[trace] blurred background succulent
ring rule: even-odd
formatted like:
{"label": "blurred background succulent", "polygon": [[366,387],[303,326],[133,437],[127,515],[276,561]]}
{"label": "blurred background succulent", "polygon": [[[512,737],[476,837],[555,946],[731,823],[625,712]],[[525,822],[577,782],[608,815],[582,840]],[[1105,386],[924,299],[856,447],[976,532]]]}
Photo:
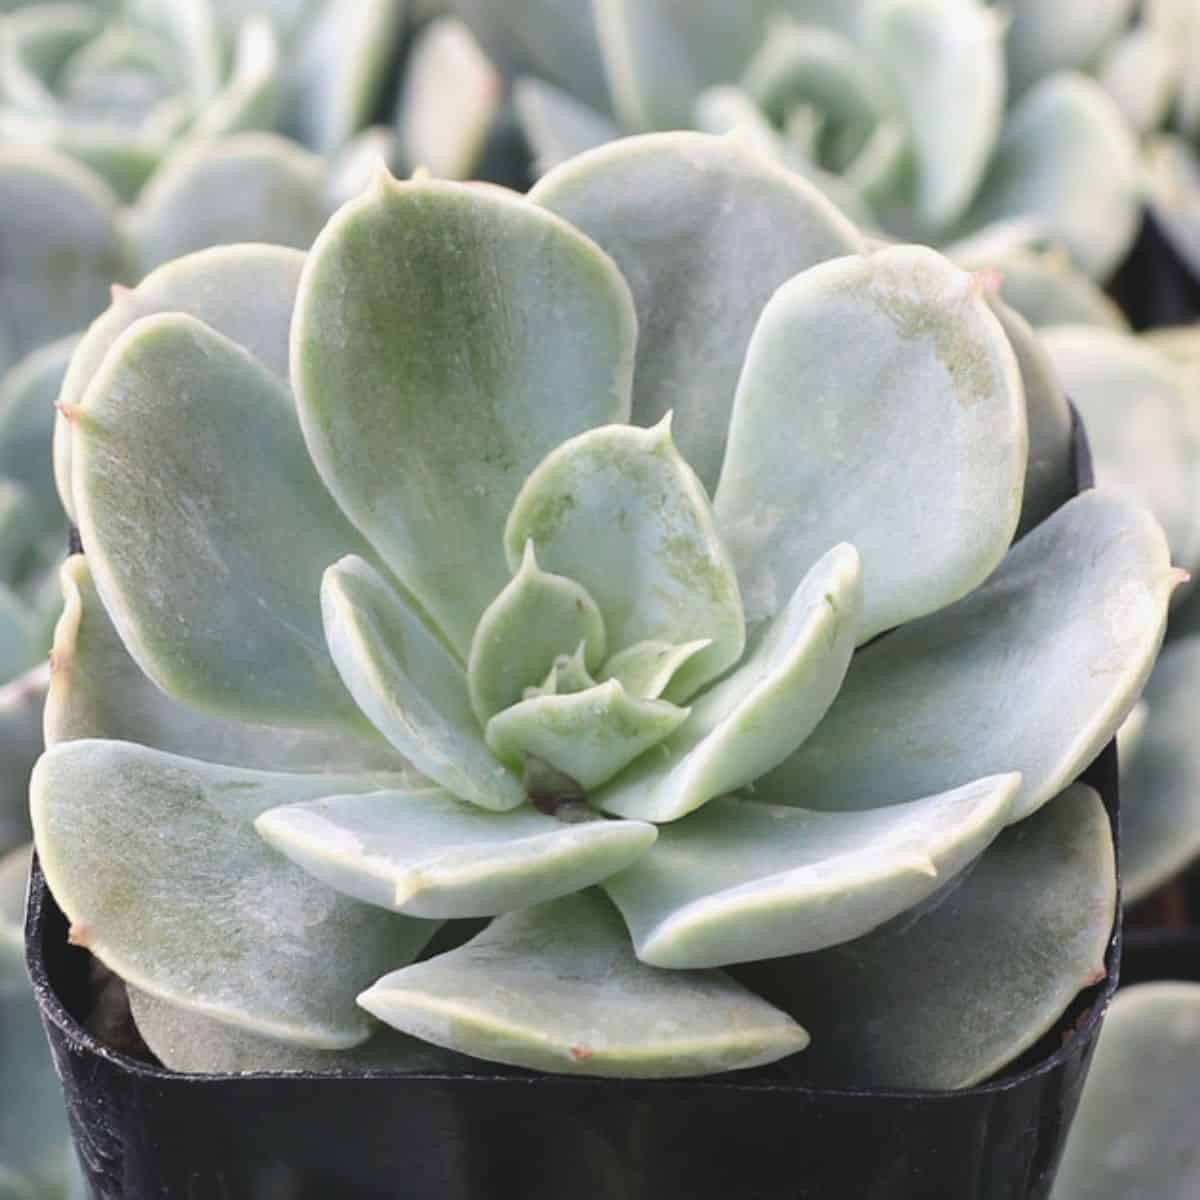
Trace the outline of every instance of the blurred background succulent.
{"label": "blurred background succulent", "polygon": [[1073,781],[1123,722],[1147,679],[1177,580],[1162,530],[1143,506],[1117,493],[1072,493],[1071,414],[1043,349],[991,285],[926,248],[874,246],[806,181],[735,140],[677,132],[634,138],[565,162],[524,198],[492,187],[381,178],[329,222],[309,255],[269,246],[206,251],[156,271],[88,330],[65,380],[58,476],[87,553],[68,562],[32,810],[40,859],[73,938],[126,980],[140,1032],[165,1063],[186,1069],[421,1061],[440,1050],[548,1071],[641,1076],[700,1074],[786,1059],[788,1072],[825,1083],[960,1087],[995,1073],[1052,1028],[1082,989],[1102,979],[1116,896],[1110,826],[1097,794]]}
{"label": "blurred background succulent", "polygon": [[[1129,23],[1129,2],[1051,6],[1032,1],[993,6],[981,0],[758,0],[730,7],[719,0],[577,0],[564,4],[451,0],[507,74],[520,76],[515,88],[517,109],[541,170],[623,132],[683,128],[736,131],[757,149],[811,178],[854,218],[890,236],[945,245],[985,230],[1015,246],[1044,238],[1064,248],[1079,269],[1101,280],[1117,266],[1136,235],[1141,201],[1135,133],[1107,88],[1080,70]],[[1035,54],[1069,38],[1054,26],[1060,9],[1087,14],[1088,45]]]}
{"label": "blurred background succulent", "polygon": [[1200,1193],[1200,1159],[1195,1136],[1195,1114],[1200,1103],[1200,984],[1162,981],[1120,990],[1107,1015],[1053,1193],[1053,1200],[1187,1200]]}

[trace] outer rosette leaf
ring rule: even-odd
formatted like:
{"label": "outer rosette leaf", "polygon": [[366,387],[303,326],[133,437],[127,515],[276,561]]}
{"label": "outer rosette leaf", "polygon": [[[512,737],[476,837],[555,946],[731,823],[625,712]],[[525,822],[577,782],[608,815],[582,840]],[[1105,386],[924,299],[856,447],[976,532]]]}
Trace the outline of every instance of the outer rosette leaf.
{"label": "outer rosette leaf", "polygon": [[630,928],[640,959],[659,967],[695,969],[817,951],[857,938],[918,904],[968,866],[1003,828],[1021,780],[1017,775],[991,777],[941,795],[860,813],[813,813],[737,799],[714,801],[700,815],[662,829],[658,844],[644,859],[605,885]]}
{"label": "outer rosette leaf", "polygon": [[1024,537],[985,584],[953,606],[897,630],[857,654],[838,698],[815,732],[786,763],[757,783],[757,798],[820,810],[866,809],[915,799],[984,772],[1021,771],[1024,785],[1012,811],[1014,821],[1029,815],[1069,784],[1113,736],[1143,689],[1162,641],[1170,595],[1178,582],[1162,531],[1148,511],[1118,496],[1091,490],[1075,498]]}
{"label": "outer rosette leaf", "polygon": [[[413,958],[437,929],[433,923],[407,920],[342,898],[273,852],[256,834],[252,822],[268,809],[329,794],[376,790],[390,784],[386,775],[341,776],[267,773],[217,766],[119,742],[79,741],[54,747],[40,759],[31,784],[31,808],[40,861],[53,894],[72,923],[72,937],[130,983],[165,1000],[271,1038],[317,1048],[343,1049],[365,1041],[371,1028],[353,1003],[354,994],[382,971]],[[172,853],[161,853],[166,838]]]}
{"label": "outer rosette leaf", "polygon": [[568,823],[526,808],[509,814],[490,813],[437,789],[341,796],[270,810],[258,818],[255,826],[267,842],[333,889],[360,900],[412,916],[433,919],[478,917],[530,907],[591,886],[628,866],[646,851],[657,835],[652,825],[595,818]]}
{"label": "outer rosette leaf", "polygon": [[387,1024],[462,1053],[548,1072],[637,1078],[701,1075],[768,1063],[803,1049],[808,1039],[802,1028],[719,972],[667,972],[644,966],[635,958],[619,916],[602,894],[588,892],[500,918],[464,947],[382,978],[358,1001]]}
{"label": "outer rosette leaf", "polygon": [[306,265],[293,328],[292,378],[311,455],[333,495],[443,631],[464,661],[479,617],[508,579],[501,538],[505,516],[526,476],[550,450],[584,429],[628,418],[635,321],[627,286],[609,259],[580,233],[527,201],[497,189],[424,181],[401,184],[382,177],[368,194],[342,209],[322,232]]}
{"label": "outer rosette leaf", "polygon": [[904,915],[860,939],[818,953],[737,968],[736,978],[785,1010],[800,1014],[815,1036],[809,1053],[794,1060],[789,1075],[817,1086],[952,1089],[977,1085],[1011,1062],[1053,1028],[1081,989],[1105,979],[1104,961],[1116,914],[1116,875],[1110,824],[1099,796],[1086,786],[1074,786],[1032,817],[1004,831],[973,866],[923,908]]}
{"label": "outer rosette leaf", "polygon": [[603,616],[609,645],[615,650],[649,640],[709,640],[710,644],[684,664],[668,686],[668,698],[683,700],[738,661],[746,642],[741,600],[733,565],[720,539],[709,501],[696,475],[675,448],[668,419],[650,431],[621,425],[593,430],[556,448],[530,475],[515,500],[503,534],[509,564],[515,569],[530,542],[547,568],[577,582],[593,598]]}
{"label": "outer rosette leaf", "polygon": [[1014,94],[1021,93],[1045,77],[1061,71],[1087,68],[1128,22],[1136,0],[1089,0],[1087,4],[1073,3],[1046,4],[1043,0],[1007,0],[1006,10],[1011,22],[1007,37],[1008,67]]}
{"label": "outer rosette leaf", "polygon": [[282,383],[246,351],[193,318],[176,314],[143,318],[126,332],[106,357],[80,408],[72,411],[72,490],[81,532],[100,594],[132,657],[157,684],[180,700],[245,720],[295,725],[359,725],[363,720],[341,683],[324,643],[318,599],[319,580],[330,560],[367,548],[325,491],[305,453],[290,396]]}
{"label": "outer rosette leaf", "polygon": [[814,186],[731,139],[685,132],[628,139],[581,156],[548,175],[529,193],[532,199],[571,221],[611,254],[633,289],[640,327],[633,405],[634,423],[647,426],[674,412],[674,434],[682,452],[711,493],[719,476],[732,399],[750,338],[763,307],[781,284],[816,263],[863,249],[862,236]]}
{"label": "outer rosette leaf", "polygon": [[737,562],[750,624],[772,617],[792,594],[804,572],[830,546],[844,540],[858,547],[864,566],[864,607],[860,640],[940,608],[980,584],[1002,559],[1018,523],[1028,451],[1024,397],[1017,360],[977,281],[929,249],[893,247],[816,266],[782,287],[761,315],[738,386],[725,463],[714,501],[719,527]]}

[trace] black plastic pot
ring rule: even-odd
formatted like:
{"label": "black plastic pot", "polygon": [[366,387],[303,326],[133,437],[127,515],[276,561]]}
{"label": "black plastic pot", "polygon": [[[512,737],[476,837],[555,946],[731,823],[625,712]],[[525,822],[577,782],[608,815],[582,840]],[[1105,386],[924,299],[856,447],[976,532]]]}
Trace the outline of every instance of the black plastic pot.
{"label": "black plastic pot", "polygon": [[[27,923],[29,965],[81,1158],[95,1198],[131,1200],[164,1196],[184,1200],[396,1200],[902,1200],[1046,1200],[1106,1008],[1116,985],[1122,937],[1115,928],[1107,953],[1108,979],[1079,996],[1056,1030],[1002,1076],[983,1086],[952,1093],[817,1090],[786,1081],[769,1070],[689,1081],[619,1081],[494,1072],[452,1076],[367,1074],[184,1076],[123,1055],[98,1042],[82,1026],[89,1005],[88,954],[67,944],[66,923],[35,864]],[[1102,794],[1116,835],[1118,809],[1116,751],[1111,745],[1083,777]],[[1085,439],[1077,430],[1076,471],[1081,488],[1092,483]]]}
{"label": "black plastic pot", "polygon": [[1200,280],[1177,251],[1153,215],[1146,209],[1139,235],[1132,250],[1109,285],[1109,292],[1126,314],[1136,330],[1143,330],[1190,323],[1200,318]]}

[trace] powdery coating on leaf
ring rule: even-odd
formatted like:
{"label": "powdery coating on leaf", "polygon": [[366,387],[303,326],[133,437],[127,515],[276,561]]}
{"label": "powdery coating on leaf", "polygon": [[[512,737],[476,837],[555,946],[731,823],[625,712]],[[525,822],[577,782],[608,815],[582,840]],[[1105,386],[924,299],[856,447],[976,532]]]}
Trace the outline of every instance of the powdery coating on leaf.
{"label": "powdery coating on leaf", "polygon": [[325,491],[309,462],[286,388],[247,352],[190,316],[168,314],[143,318],[118,339],[89,388],[71,433],[74,501],[97,589],[125,644],[141,668],[174,697],[225,716],[299,726],[360,725],[364,720],[340,682],[323,637],[318,594],[321,575],[331,560],[368,549]]}
{"label": "powdery coating on leaf", "polygon": [[632,420],[650,426],[672,411],[674,436],[684,456],[711,492],[719,475],[733,395],[753,329],[766,302],[781,284],[816,263],[863,249],[861,234],[810,183],[766,160],[733,139],[689,133],[672,133],[627,139],[580,156],[545,177],[530,193],[530,199],[564,216],[611,254],[633,290],[640,328]]}
{"label": "powdery coating on leaf", "polygon": [[217,766],[117,742],[79,741],[49,749],[36,767],[30,793],[35,836],[48,885],[86,948],[128,982],[171,1002],[262,1035],[313,1047],[346,1048],[365,1041],[370,1027],[353,1005],[356,992],[398,961],[410,961],[437,929],[432,923],[409,921],[345,899],[275,854],[256,834],[252,823],[264,810],[329,794],[376,790],[403,781],[383,775],[342,776],[264,773]]}
{"label": "powdery coating on leaf", "polygon": [[509,577],[502,542],[503,521],[526,476],[548,452],[576,433],[627,417],[636,321],[627,287],[610,260],[578,231],[512,193],[426,181],[401,184],[381,177],[374,188],[335,215],[313,247],[301,285],[292,334],[292,376],[309,451],[331,492],[465,659],[475,624]]}
{"label": "powdery coating on leaf", "polygon": [[1200,985],[1179,982],[1158,982],[1122,989],[1114,999],[1102,1029],[1078,1111],[1069,1136],[1053,1194],[1055,1200],[1187,1200],[1200,1192],[1200,1167],[1194,1118],[1200,1099]]}
{"label": "powdery coating on leaf", "polygon": [[989,581],[959,603],[900,629],[857,654],[837,700],[813,735],[786,763],[757,783],[758,798],[823,810],[864,809],[911,800],[956,785],[964,776],[1019,770],[1025,778],[1013,819],[1028,816],[1076,777],[1114,734],[1141,692],[1161,644],[1170,594],[1178,582],[1161,529],[1146,510],[1117,496],[1091,490],[1074,499],[1017,543]]}
{"label": "powdery coating on leaf", "polygon": [[1076,785],[1032,817],[1002,832],[980,860],[925,911],[907,914],[856,941],[815,954],[736,968],[736,978],[786,1011],[794,1011],[814,1035],[811,1050],[794,1062],[793,1078],[819,1086],[953,1089],[974,1086],[1032,1047],[1059,1019],[1081,989],[1104,980],[1104,957],[1115,917],[1115,866],[1110,827],[1100,798],[1089,788]]}
{"label": "powdery coating on leaf", "polygon": [[500,918],[462,948],[382,978],[358,1002],[389,1025],[462,1053],[550,1072],[635,1078],[698,1075],[745,1068],[777,1060],[804,1048],[809,1040],[801,1027],[718,972],[667,972],[639,964],[618,915],[602,894],[586,892]]}
{"label": "powdery coating on leaf", "polygon": [[429,790],[338,797],[268,811],[258,818],[256,828],[268,842],[320,880],[346,895],[409,915],[433,919],[488,916],[541,903],[585,888],[628,866],[652,844],[657,833],[652,825],[596,819],[569,824],[526,808],[500,815],[466,804],[445,791]]}
{"label": "powdery coating on leaf", "polygon": [[[370,726],[361,731],[300,729],[260,725],[215,715],[187,705],[164,693],[147,678],[130,657],[99,598],[84,556],[69,558],[59,572],[64,602],[51,653],[50,686],[45,705],[44,730],[46,745],[87,738],[103,738],[133,742],[170,753],[204,757],[207,761],[257,769],[326,772],[369,770],[409,771],[407,764]],[[29,757],[28,771],[41,744]],[[25,780],[20,789],[25,802]]]}
{"label": "powdery coating on leaf", "polygon": [[714,503],[720,529],[736,560],[750,624],[775,616],[810,565],[833,544],[844,540],[858,547],[864,566],[864,609],[860,641],[954,601],[986,578],[1002,558],[1018,523],[1028,449],[1023,393],[1017,360],[977,281],[929,249],[892,247],[815,266],[781,288],[761,315],[738,386],[726,459]]}
{"label": "powdery coating on leaf", "polygon": [[976,858],[1003,828],[1021,780],[1017,774],[981,780],[948,793],[865,813],[814,813],[738,799],[714,801],[689,821],[663,827],[657,845],[640,862],[605,885],[630,928],[640,959],[655,965],[679,969],[719,966],[816,951],[857,938],[923,901]]}

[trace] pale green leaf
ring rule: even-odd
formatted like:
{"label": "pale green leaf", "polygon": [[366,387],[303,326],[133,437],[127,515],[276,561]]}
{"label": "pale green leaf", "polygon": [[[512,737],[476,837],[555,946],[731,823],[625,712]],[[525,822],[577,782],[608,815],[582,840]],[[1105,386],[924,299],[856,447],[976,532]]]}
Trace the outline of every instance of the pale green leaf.
{"label": "pale green leaf", "polygon": [[983,581],[1001,560],[1017,526],[1027,461],[1027,426],[1018,361],[978,281],[926,248],[901,245],[812,267],[780,290],[761,315],[738,387],[724,468],[714,501],[719,526],[737,564],[750,624],[777,614],[816,559],[839,541],[851,542],[862,554],[865,598],[860,640],[944,606]]}
{"label": "pale green leaf", "polygon": [[48,671],[43,663],[0,687],[0,855],[29,838],[28,795],[29,775],[42,748],[42,708],[47,695]]}
{"label": "pale green leaf", "polygon": [[325,567],[346,552],[366,550],[319,481],[306,455],[290,397],[281,381],[236,344],[188,315],[168,314],[143,318],[120,337],[90,385],[72,426],[72,493],[91,568],[105,607],[138,665],[163,689],[186,703],[251,721],[314,726],[363,722],[340,681],[322,636],[318,589]]}
{"label": "pale green leaf", "polygon": [[519,770],[530,757],[548,764],[587,792],[608,782],[627,765],[674,733],[685,722],[689,711],[662,700],[649,700],[630,695],[618,681],[610,680],[583,691],[567,694],[533,696],[493,716],[486,726],[486,742],[498,759]]}
{"label": "pale green leaf", "polygon": [[856,813],[816,813],[735,798],[715,801],[689,820],[666,826],[648,855],[604,885],[630,929],[640,960],[663,968],[694,969],[813,952],[856,939],[920,903],[973,862],[1003,828],[1021,779],[1018,775],[996,776],[910,803]]}
{"label": "pale green leaf", "polygon": [[671,698],[682,700],[737,661],[745,644],[741,599],[732,564],[719,536],[706,493],[672,441],[669,418],[650,430],[614,425],[587,432],[555,449],[528,478],[514,503],[503,534],[509,565],[515,569],[530,542],[545,568],[577,581],[595,601],[603,617],[609,646],[615,650],[648,640],[710,640],[711,644],[687,662],[672,682]]}
{"label": "pale green leaf", "polygon": [[1003,832],[977,863],[924,906],[855,941],[819,953],[740,967],[736,974],[746,985],[804,1021],[814,1036],[810,1051],[790,1064],[792,1078],[822,1087],[955,1089],[977,1085],[1012,1062],[1053,1028],[1081,989],[1105,979],[1104,959],[1116,913],[1115,865],[1109,822],[1099,797],[1089,788],[1077,785],[1032,817]]}
{"label": "pale green leaf", "polygon": [[1011,21],[1007,38],[1008,70],[1014,95],[1024,91],[1045,77],[1061,71],[1088,67],[1128,23],[1137,0],[1089,0],[1085,3],[1038,0],[1005,0],[1004,8]]}
{"label": "pale green leaf", "polygon": [[464,671],[404,596],[361,559],[349,557],[329,568],[320,587],[325,629],[331,653],[351,694],[368,718],[416,769],[460,798],[486,809],[502,811],[520,806],[526,799],[519,780],[491,755],[472,709]]}
{"label": "pale green leaf", "polygon": [[[324,730],[260,725],[217,715],[187,705],[161,691],[132,661],[98,596],[85,557],[76,554],[64,563],[59,574],[64,604],[53,643],[48,694],[45,698],[44,730],[47,746],[72,740],[102,738],[133,742],[170,753],[187,755],[234,766],[271,770],[337,772],[376,770],[403,773],[408,765],[373,728]],[[27,753],[26,775],[40,747],[41,728],[35,718],[34,748]],[[24,804],[27,779],[21,779],[20,795]],[[0,750],[0,763],[10,761]]]}
{"label": "pale green leaf", "polygon": [[605,144],[621,136],[621,131],[608,117],[582,104],[572,95],[541,79],[525,77],[517,80],[511,89],[514,110],[534,159],[534,172],[539,177],[578,154]]}
{"label": "pale green leaf", "polygon": [[37,764],[31,786],[31,808],[39,858],[52,894],[71,922],[71,941],[85,947],[130,984],[162,999],[265,1036],[316,1048],[343,1049],[365,1042],[371,1026],[354,1003],[355,994],[383,971],[412,960],[438,927],[434,923],[410,920],[341,897],[270,849],[256,834],[252,822],[268,809],[325,795],[389,787],[387,775],[274,774],[213,765],[117,741],[74,741],[50,749]]}
{"label": "pale green leaf", "polygon": [[989,773],[1020,771],[1024,780],[1013,818],[1029,815],[1070,783],[1115,733],[1139,696],[1161,644],[1170,596],[1177,583],[1162,530],[1144,508],[1102,491],[1089,491],[1072,500],[1019,541],[987,583],[953,606],[901,628],[858,653],[831,711],[795,755],[757,785],[760,799],[822,810],[865,809],[914,799]]}
{"label": "pale green leaf", "polygon": [[319,880],[345,895],[414,917],[441,919],[489,916],[542,903],[586,888],[629,866],[653,844],[657,833],[652,825],[596,818],[568,823],[527,808],[508,813],[487,812],[438,789],[341,796],[270,810],[257,819],[256,829],[267,842]]}
{"label": "pale green leaf", "polygon": [[616,679],[629,692],[644,699],[655,700],[662,696],[678,672],[693,658],[712,643],[707,639],[702,639],[678,645],[658,640],[649,640],[633,644],[615,654],[604,663],[601,673],[601,679]]}
{"label": "pale green leaf", "polygon": [[475,624],[509,577],[502,545],[503,521],[525,477],[552,448],[588,428],[627,418],[636,322],[627,287],[609,259],[566,223],[502,189],[429,181],[403,183],[380,177],[371,191],[332,218],[309,257],[298,300],[293,333],[292,377],[310,452],[330,490],[465,659]]}
{"label": "pale green leaf", "polygon": [[804,1049],[808,1039],[802,1028],[719,972],[668,972],[638,963],[617,912],[600,893],[588,892],[496,919],[482,934],[458,949],[382,978],[358,1002],[387,1024],[436,1044],[473,1056],[554,1073],[644,1078],[701,1075],[764,1064]]}
{"label": "pale green leaf", "polygon": [[765,304],[781,284],[817,262],[863,249],[860,234],[815,187],[732,139],[692,133],[672,133],[622,141],[585,154],[547,175],[530,193],[532,199],[565,217],[612,255],[632,287],[640,326],[633,406],[634,422],[650,426],[673,410],[679,448],[711,492],[719,474],[736,383],[754,327]]}
{"label": "pale green leaf", "polygon": [[472,638],[467,676],[472,708],[482,727],[493,715],[521,700],[526,689],[542,683],[561,655],[568,655],[583,644],[585,666],[593,673],[603,660],[607,647],[603,617],[589,593],[576,581],[541,570],[530,541],[514,577],[483,614]]}

